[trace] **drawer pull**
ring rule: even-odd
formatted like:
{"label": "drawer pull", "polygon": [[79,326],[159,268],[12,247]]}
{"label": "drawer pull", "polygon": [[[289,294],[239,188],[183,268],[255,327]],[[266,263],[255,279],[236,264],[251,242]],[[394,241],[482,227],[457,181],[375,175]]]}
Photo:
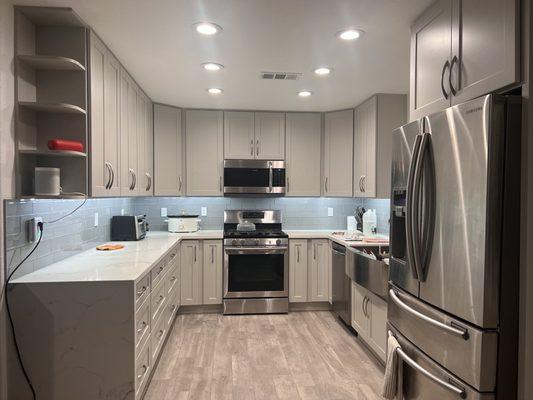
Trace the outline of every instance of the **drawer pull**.
{"label": "drawer pull", "polygon": [[160,295],[158,300],[156,301],[156,305],[158,305],[163,301],[164,297],[163,295]]}
{"label": "drawer pull", "polygon": [[160,266],[157,273],[158,275],[163,271],[164,267],[165,266]]}
{"label": "drawer pull", "polygon": [[147,325],[147,322],[146,321],[142,321],[141,326],[141,327],[137,329],[137,333],[140,333],[144,331]]}
{"label": "drawer pull", "polygon": [[172,276],[170,280],[172,281],[170,282],[173,282],[177,279],[176,276]]}
{"label": "drawer pull", "polygon": [[176,254],[177,253],[172,253],[170,257],[171,259],[175,258]]}
{"label": "drawer pull", "polygon": [[149,368],[145,365],[143,365],[141,369],[142,369],[142,374],[141,372],[138,376],[137,374],[137,379],[141,379],[146,373],[148,369]]}
{"label": "drawer pull", "polygon": [[176,308],[176,305],[174,304],[171,305],[171,309],[173,312]]}
{"label": "drawer pull", "polygon": [[141,296],[146,292],[147,288],[148,287],[144,286],[137,292],[137,296],[139,297]]}
{"label": "drawer pull", "polygon": [[159,338],[163,335],[164,331],[163,330],[159,330],[158,334],[158,338]]}

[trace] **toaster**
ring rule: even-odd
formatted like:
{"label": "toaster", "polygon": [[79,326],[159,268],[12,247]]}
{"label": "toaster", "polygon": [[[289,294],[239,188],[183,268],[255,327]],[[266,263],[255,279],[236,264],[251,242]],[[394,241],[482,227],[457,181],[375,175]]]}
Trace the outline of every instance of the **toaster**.
{"label": "toaster", "polygon": [[144,239],[148,230],[148,223],[146,220],[146,215],[139,215],[135,216],[113,216],[111,222],[111,241],[134,241]]}

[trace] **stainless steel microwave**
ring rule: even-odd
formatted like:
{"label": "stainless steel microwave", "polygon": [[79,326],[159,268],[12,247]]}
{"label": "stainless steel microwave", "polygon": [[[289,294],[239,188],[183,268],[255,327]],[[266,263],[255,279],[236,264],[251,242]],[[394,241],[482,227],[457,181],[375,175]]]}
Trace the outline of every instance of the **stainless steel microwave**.
{"label": "stainless steel microwave", "polygon": [[224,160],[224,189],[223,191],[225,196],[236,195],[257,195],[280,196],[284,195],[286,191],[285,166],[285,161],[251,160]]}

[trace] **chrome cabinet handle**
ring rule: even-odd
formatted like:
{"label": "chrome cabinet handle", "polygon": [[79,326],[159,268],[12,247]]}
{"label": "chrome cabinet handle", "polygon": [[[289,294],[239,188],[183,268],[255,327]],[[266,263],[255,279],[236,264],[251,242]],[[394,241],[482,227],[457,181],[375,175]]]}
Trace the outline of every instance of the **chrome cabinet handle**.
{"label": "chrome cabinet handle", "polygon": [[176,309],[176,305],[174,304],[172,304],[170,308],[171,308],[172,311]]}
{"label": "chrome cabinet handle", "polygon": [[286,182],[287,189],[286,187],[288,193],[290,190],[290,179],[291,178],[287,177],[287,184]]}
{"label": "chrome cabinet handle", "polygon": [[441,90],[446,100],[447,99],[449,98],[449,93],[446,92],[444,85],[444,75],[446,71],[446,69],[449,69],[450,67],[450,62],[447,60],[443,66],[443,68],[441,74]]}
{"label": "chrome cabinet handle", "polygon": [[152,179],[151,175],[147,172],[146,171],[145,175],[147,179],[147,185],[145,190],[148,191],[149,191],[152,185]]}
{"label": "chrome cabinet handle", "polygon": [[260,142],[258,138],[256,141],[256,156],[259,156],[260,150]]}
{"label": "chrome cabinet handle", "polygon": [[110,163],[111,170],[112,174],[112,179],[110,187],[111,189],[114,186],[115,174],[113,165]]}
{"label": "chrome cabinet handle", "polygon": [[107,181],[105,185],[105,189],[110,189],[111,185],[110,187],[112,176],[111,178],[112,173],[111,175],[110,163],[109,162],[105,162],[105,167],[107,171],[108,175]]}
{"label": "chrome cabinet handle", "polygon": [[148,287],[144,286],[140,289],[141,290],[137,292],[137,296],[139,297],[140,296],[146,292],[147,288]]}
{"label": "chrome cabinet handle", "polygon": [[362,194],[363,191],[362,186],[362,174],[359,179],[359,190]]}
{"label": "chrome cabinet handle", "polygon": [[141,379],[145,374],[148,368],[146,365],[143,365],[142,368],[143,372],[137,375],[137,379]]}
{"label": "chrome cabinet handle", "polygon": [[195,244],[194,249],[194,262],[198,261],[197,260],[197,247]]}
{"label": "chrome cabinet handle", "polygon": [[366,300],[364,303],[364,308],[365,316],[366,314],[367,318],[370,318],[370,316],[368,312],[368,304],[370,300],[371,299],[367,296],[365,296]]}
{"label": "chrome cabinet handle", "polygon": [[170,257],[170,259],[174,259],[176,257],[176,253],[172,253]]}
{"label": "chrome cabinet handle", "polygon": [[451,93],[456,97],[457,91],[454,87],[452,81],[452,73],[454,65],[455,64],[459,61],[457,56],[455,54],[454,57],[452,59],[449,70],[449,80],[448,78]]}
{"label": "chrome cabinet handle", "polygon": [[164,332],[163,330],[159,330],[158,334],[158,338],[162,336]]}
{"label": "chrome cabinet handle", "polygon": [[[451,383],[447,382],[436,376],[431,373],[417,363],[405,353],[401,347],[396,347],[395,351],[401,359],[414,369],[426,377],[440,386],[458,395],[460,398],[465,399],[466,397],[466,393],[464,388],[456,386]],[[389,336],[393,335],[389,330],[388,334]],[[451,378],[449,382],[453,382]]]}
{"label": "chrome cabinet handle", "polygon": [[365,296],[367,295],[365,295],[361,304],[362,311],[365,317],[367,317],[367,315],[365,311],[365,302],[367,297]]}
{"label": "chrome cabinet handle", "polygon": [[325,191],[327,194],[328,190],[328,177],[326,177],[325,179],[324,188],[325,186]]}
{"label": "chrome cabinet handle", "polygon": [[158,305],[164,300],[164,296],[162,295],[161,294],[156,302],[156,305]]}
{"label": "chrome cabinet handle", "polygon": [[182,178],[183,177],[179,176],[178,181],[178,192],[181,192],[182,186]]}
{"label": "chrome cabinet handle", "polygon": [[365,193],[366,191],[366,184],[365,186],[366,180],[366,175],[363,175],[362,178],[362,192]]}
{"label": "chrome cabinet handle", "polygon": [[400,300],[396,293],[393,289],[389,289],[389,295],[395,304],[403,310],[424,321],[434,326],[454,335],[462,337],[465,341],[469,339],[469,334],[467,328],[449,326],[439,321],[429,317],[414,309]]}
{"label": "chrome cabinet handle", "polygon": [[163,271],[164,267],[162,266],[160,266],[157,273],[158,275]]}
{"label": "chrome cabinet handle", "polygon": [[297,261],[299,264],[300,260],[300,247],[299,245],[296,247],[297,251]]}
{"label": "chrome cabinet handle", "polygon": [[222,190],[223,186],[222,181],[222,176],[219,176],[219,191],[222,192],[223,188]]}
{"label": "chrome cabinet handle", "polygon": [[134,190],[136,186],[136,182],[137,178],[136,179],[136,174],[135,170],[132,169],[133,177],[133,182],[131,190]]}
{"label": "chrome cabinet handle", "polygon": [[129,186],[129,190],[133,190],[133,184],[134,180],[133,175],[134,177],[134,173],[133,169],[129,168],[129,173],[131,177],[131,182]]}
{"label": "chrome cabinet handle", "polygon": [[215,246],[212,245],[211,248],[211,262],[213,265],[214,261],[214,252]]}
{"label": "chrome cabinet handle", "polygon": [[316,260],[317,248],[316,242],[313,246],[313,259]]}
{"label": "chrome cabinet handle", "polygon": [[177,281],[175,280],[177,279],[176,276],[172,276],[170,280],[171,280],[171,282]]}
{"label": "chrome cabinet handle", "polygon": [[142,327],[137,329],[137,333],[139,333],[143,332],[147,325],[146,321],[142,321],[141,326]]}
{"label": "chrome cabinet handle", "polygon": [[251,139],[250,144],[250,155],[253,156],[254,154],[254,148],[253,143],[254,145],[254,141],[255,140]]}

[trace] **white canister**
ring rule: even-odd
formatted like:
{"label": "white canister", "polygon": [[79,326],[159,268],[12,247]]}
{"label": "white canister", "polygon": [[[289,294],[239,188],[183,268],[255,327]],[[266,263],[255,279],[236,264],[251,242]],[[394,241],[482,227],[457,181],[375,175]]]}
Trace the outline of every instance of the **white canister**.
{"label": "white canister", "polygon": [[198,225],[201,220],[198,217],[198,215],[169,215],[165,221],[168,223],[168,231],[173,233],[188,232],[195,232],[199,229]]}
{"label": "white canister", "polygon": [[363,215],[363,233],[365,236],[369,236],[374,234],[376,230],[377,222],[377,216],[375,210],[369,209]]}
{"label": "white canister", "polygon": [[58,196],[61,194],[60,183],[60,169],[51,167],[35,167],[35,185],[34,189],[35,195],[54,196]]}

